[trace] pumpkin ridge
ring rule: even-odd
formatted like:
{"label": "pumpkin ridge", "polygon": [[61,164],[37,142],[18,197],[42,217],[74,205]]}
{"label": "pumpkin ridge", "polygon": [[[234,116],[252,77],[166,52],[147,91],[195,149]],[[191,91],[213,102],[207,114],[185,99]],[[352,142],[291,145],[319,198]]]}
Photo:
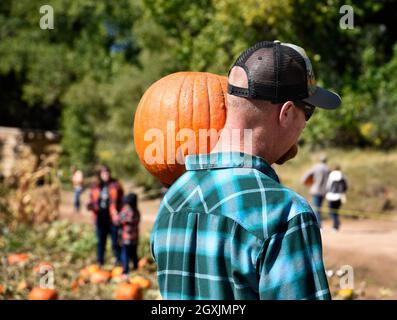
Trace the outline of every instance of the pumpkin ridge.
{"label": "pumpkin ridge", "polygon": [[[181,100],[181,95],[182,91],[187,79],[188,79],[188,75],[186,75],[183,80],[181,85],[179,89],[178,96],[178,105],[176,109],[177,113],[177,119],[178,125],[176,128],[176,135],[181,127],[180,119],[181,120],[180,114],[181,114],[180,106],[182,105]],[[177,156],[176,149],[177,151],[181,144],[181,142],[180,141],[176,141],[175,144],[175,160],[177,160]],[[176,161],[176,165],[179,165],[178,161],[177,163]]]}
{"label": "pumpkin ridge", "polygon": [[[207,73],[206,75],[206,79],[207,97],[207,105],[208,103],[207,110],[208,117],[207,122],[207,129],[208,127],[211,131],[211,114],[212,116],[211,107],[211,102],[210,95],[211,91],[209,87],[209,82],[212,77],[210,77]],[[208,143],[210,138],[207,136],[210,131],[206,133],[208,134],[207,135],[205,143],[206,143],[206,151],[208,154],[211,150],[209,143]]]}
{"label": "pumpkin ridge", "polygon": [[[168,86],[164,89],[162,85],[161,89],[162,89],[161,95],[159,101],[159,114],[162,114],[163,106],[163,99],[166,92],[167,92]],[[165,151],[167,143],[167,135],[165,135],[164,139],[163,144],[161,147],[163,157],[167,157],[167,153]],[[161,168],[162,164],[154,163],[157,172],[161,171]],[[167,161],[166,160],[164,164],[166,168],[168,171],[169,169],[167,163]],[[166,122],[165,126],[167,124]]]}

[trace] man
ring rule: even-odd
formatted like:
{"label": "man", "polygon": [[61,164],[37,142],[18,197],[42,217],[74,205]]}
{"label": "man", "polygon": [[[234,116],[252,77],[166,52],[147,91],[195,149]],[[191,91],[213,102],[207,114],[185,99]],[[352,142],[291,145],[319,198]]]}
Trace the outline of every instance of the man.
{"label": "man", "polygon": [[329,172],[327,164],[327,158],[324,154],[320,158],[320,162],[312,167],[309,171],[305,173],[302,179],[302,182],[310,187],[310,194],[312,197],[312,201],[314,206],[314,210],[316,215],[319,226],[321,227],[321,208],[326,192],[326,188]]}
{"label": "man", "polygon": [[[229,73],[227,103],[228,107],[226,122],[218,143],[209,155],[186,156],[187,172],[170,187],[161,204],[151,237],[151,249],[157,264],[159,285],[163,299],[329,299],[330,295],[322,259],[322,245],[317,221],[307,201],[293,191],[281,185],[271,165],[285,161],[295,155],[297,140],[314,110],[314,105],[328,109],[338,108],[340,101],[339,96],[316,86],[310,62],[303,49],[296,46],[275,41],[258,43],[241,54]],[[249,147],[243,138],[245,129],[250,129],[252,139]],[[242,138],[239,143],[231,137],[238,128]],[[249,148],[252,156],[242,152]]]}

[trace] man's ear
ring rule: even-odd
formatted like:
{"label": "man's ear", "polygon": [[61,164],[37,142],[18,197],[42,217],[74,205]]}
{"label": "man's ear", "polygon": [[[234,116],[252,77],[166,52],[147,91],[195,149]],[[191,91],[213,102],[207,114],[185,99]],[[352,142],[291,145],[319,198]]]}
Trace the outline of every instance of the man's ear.
{"label": "man's ear", "polygon": [[294,119],[294,106],[292,101],[286,101],[282,106],[279,115],[279,122],[282,127],[288,127],[292,122]]}

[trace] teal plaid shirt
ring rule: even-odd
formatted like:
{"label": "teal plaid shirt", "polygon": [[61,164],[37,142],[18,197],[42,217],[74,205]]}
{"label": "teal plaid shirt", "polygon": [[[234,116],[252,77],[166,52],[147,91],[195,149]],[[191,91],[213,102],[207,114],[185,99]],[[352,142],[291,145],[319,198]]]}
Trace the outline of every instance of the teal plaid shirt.
{"label": "teal plaid shirt", "polygon": [[158,281],[163,299],[330,299],[330,295],[322,258],[322,248],[320,232],[313,212],[306,200],[293,191],[281,185],[274,170],[261,158],[241,153],[232,152],[193,156],[187,156],[186,161],[187,172],[174,183],[163,198],[151,237],[151,250],[158,267]]}

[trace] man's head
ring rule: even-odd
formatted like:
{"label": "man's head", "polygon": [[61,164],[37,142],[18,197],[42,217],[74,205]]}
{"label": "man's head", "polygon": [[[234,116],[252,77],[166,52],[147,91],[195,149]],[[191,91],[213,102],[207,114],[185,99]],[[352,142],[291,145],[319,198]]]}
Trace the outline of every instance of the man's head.
{"label": "man's head", "polygon": [[259,156],[263,156],[270,163],[277,162],[287,154],[296,154],[296,145],[299,137],[316,106],[327,109],[334,109],[338,107],[341,101],[338,95],[316,86],[310,61],[302,48],[289,44],[284,44],[276,42],[261,42],[243,52],[232,67],[229,73],[228,82],[228,110],[225,128],[248,129],[253,129],[253,149]]}

